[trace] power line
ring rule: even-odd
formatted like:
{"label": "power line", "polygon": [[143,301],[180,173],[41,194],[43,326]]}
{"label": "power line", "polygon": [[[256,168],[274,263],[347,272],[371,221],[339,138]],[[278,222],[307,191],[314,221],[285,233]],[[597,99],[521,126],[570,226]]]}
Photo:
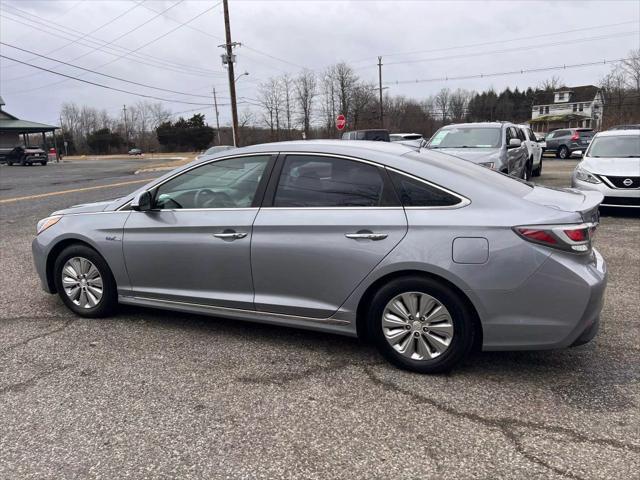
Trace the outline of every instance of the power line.
{"label": "power line", "polygon": [[[522,47],[515,47],[513,48],[506,49],[469,53],[467,54],[451,55],[440,57],[435,57],[391,62],[387,62],[387,65],[408,64],[432,61],[455,59],[464,58],[502,53],[506,53],[516,51],[522,51]],[[535,46],[538,48],[549,46],[565,45],[566,47],[567,42],[575,43],[613,38],[626,36],[637,35],[640,31],[636,30],[634,31],[622,32],[615,34],[604,35],[559,41],[540,44]]]}
{"label": "power line", "polygon": [[[268,53],[261,51],[250,46],[243,42],[242,46],[247,49],[256,53],[267,57],[280,62],[294,66],[300,68],[306,68],[306,67],[284,59]],[[219,37],[199,28],[192,26],[188,26],[187,28],[205,35],[211,38],[218,40],[225,40],[221,37]],[[143,7],[153,12],[157,11],[147,5]],[[174,21],[178,21],[168,15],[165,16]]]}
{"label": "power line", "polygon": [[[217,6],[217,4],[212,7],[210,7],[183,23],[155,38],[138,47],[131,51],[135,52],[163,38],[177,30],[183,26],[196,19],[208,12]],[[53,83],[17,92],[13,92],[17,94],[25,93],[59,84],[64,82],[65,80]],[[111,64],[117,61],[128,54],[125,53],[109,61],[98,66],[98,68],[106,66]],[[183,2],[185,0],[180,0],[179,3]]]}
{"label": "power line", "polygon": [[[217,72],[188,65],[169,61],[147,54],[138,53],[116,44],[110,44],[102,40],[91,37],[81,38],[84,33],[33,14],[27,14],[30,16],[25,16],[11,12],[5,12],[23,19],[40,26],[37,27],[6,16],[0,12],[0,16],[12,21],[34,29],[40,32],[66,40],[70,40],[68,36],[63,35],[71,35],[77,38],[70,38],[73,41],[93,49],[92,51],[99,50],[94,46],[107,47],[107,50],[100,50],[104,53],[115,56],[122,52],[127,52],[130,56],[135,57],[136,62],[159,68],[168,69],[178,73],[200,76],[205,76],[210,79],[210,75],[221,75],[223,72]],[[118,53],[114,53],[108,50],[120,51]],[[148,62],[155,62],[160,65],[157,65]],[[10,7],[16,10],[20,10],[14,7]],[[33,18],[41,19],[42,21],[37,20]]]}
{"label": "power line", "polygon": [[59,72],[35,65],[4,55],[0,54],[0,58],[2,58],[26,65],[31,67],[70,79],[102,88],[138,96],[171,103],[177,103],[191,105],[207,106],[210,104],[200,104],[198,103],[172,99],[168,99],[146,94],[134,92],[101,84],[77,77],[76,77]]}
{"label": "power line", "polygon": [[[81,40],[97,32],[107,26],[113,23],[141,5],[146,0],[142,0],[115,17],[91,31],[84,34],[76,40],[69,41],[69,42],[61,46],[47,52],[47,55],[51,55],[51,54],[63,49],[72,44],[77,43],[77,41]],[[32,61],[36,59],[35,57],[33,58],[27,59],[27,61]],[[20,78],[25,78],[23,77],[17,77]]]}
{"label": "power line", "polygon": [[44,58],[48,60],[72,67],[90,73],[99,75],[119,81],[157,90],[188,96],[206,98],[211,98],[207,95],[201,95],[190,93],[182,92],[137,82],[118,77],[83,67],[69,63],[29,50],[25,49],[0,41],[0,44],[17,50],[35,55],[37,57]]}
{"label": "power line", "polygon": [[[115,38],[109,41],[103,46],[97,47],[76,57],[71,60],[74,61],[84,57],[96,51],[101,51],[104,47],[112,44],[130,34],[138,30],[144,26],[148,24],[166,12],[184,2],[186,0],[179,0],[168,7],[161,12],[152,17],[133,28],[121,34]],[[16,10],[23,11],[14,7],[10,7]]]}
{"label": "power line", "polygon": [[398,80],[384,83],[387,85],[392,85],[420,83],[435,82],[443,82],[457,80],[477,79],[493,77],[519,74],[534,73],[548,71],[559,70],[609,64],[614,63],[618,63],[626,60],[630,60],[630,58],[622,58],[624,59],[608,60],[603,60],[591,62],[567,65],[567,64],[555,66],[527,69],[523,69],[505,72],[483,73],[460,76],[449,76],[426,79],[404,80]]}
{"label": "power line", "polygon": [[[396,56],[409,55],[423,53],[429,53],[476,47],[492,45],[523,40],[527,40],[545,37],[562,35],[563,34],[588,31],[631,24],[636,24],[640,23],[636,20],[628,21],[609,24],[590,26],[585,26],[578,29],[574,29],[562,31],[555,31],[542,34],[538,34],[529,36],[512,38],[500,40],[456,46],[441,48],[422,50],[407,51],[403,52],[389,53],[382,55],[387,57],[392,56]],[[372,60],[369,58],[352,61],[351,63],[358,63],[367,60]]]}

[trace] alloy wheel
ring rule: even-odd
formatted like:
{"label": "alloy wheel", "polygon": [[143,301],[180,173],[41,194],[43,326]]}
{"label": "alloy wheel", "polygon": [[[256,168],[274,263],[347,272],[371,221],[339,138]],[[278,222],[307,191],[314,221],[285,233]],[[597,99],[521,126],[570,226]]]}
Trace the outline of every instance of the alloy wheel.
{"label": "alloy wheel", "polygon": [[454,329],[452,317],[444,305],[435,298],[422,292],[407,292],[396,296],[387,303],[382,316],[382,325],[383,333],[388,343],[401,355],[412,360],[428,360],[436,358],[448,350],[454,335]]}
{"label": "alloy wheel", "polygon": [[95,307],[100,301],[103,295],[103,279],[97,267],[89,260],[82,257],[71,257],[64,265],[62,269],[62,283],[66,295],[74,304],[82,308],[87,309]]}

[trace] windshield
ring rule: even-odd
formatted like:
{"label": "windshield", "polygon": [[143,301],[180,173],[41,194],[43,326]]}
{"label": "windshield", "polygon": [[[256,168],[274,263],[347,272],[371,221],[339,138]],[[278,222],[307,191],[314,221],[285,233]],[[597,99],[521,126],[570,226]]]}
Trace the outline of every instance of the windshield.
{"label": "windshield", "polygon": [[623,135],[619,136],[603,136],[594,138],[590,146],[587,156],[599,158],[607,158],[620,157],[627,158],[636,157],[640,158],[640,135]]}
{"label": "windshield", "polygon": [[429,148],[498,148],[500,145],[501,129],[498,127],[467,127],[461,126],[441,129],[436,133],[427,146]]}

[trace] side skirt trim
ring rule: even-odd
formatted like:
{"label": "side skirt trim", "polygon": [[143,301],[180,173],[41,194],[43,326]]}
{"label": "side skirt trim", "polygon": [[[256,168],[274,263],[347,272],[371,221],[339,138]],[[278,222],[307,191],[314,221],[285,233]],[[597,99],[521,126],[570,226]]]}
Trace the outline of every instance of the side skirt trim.
{"label": "side skirt trim", "polygon": [[277,313],[240,309],[179,301],[135,296],[124,296],[120,295],[118,301],[124,304],[136,305],[153,306],[161,308],[165,308],[172,306],[184,309],[188,309],[195,312],[230,318],[239,318],[248,320],[267,321],[281,320],[282,321],[299,321],[308,322],[316,324],[329,325],[346,326],[352,323],[347,320],[328,318],[323,319]]}

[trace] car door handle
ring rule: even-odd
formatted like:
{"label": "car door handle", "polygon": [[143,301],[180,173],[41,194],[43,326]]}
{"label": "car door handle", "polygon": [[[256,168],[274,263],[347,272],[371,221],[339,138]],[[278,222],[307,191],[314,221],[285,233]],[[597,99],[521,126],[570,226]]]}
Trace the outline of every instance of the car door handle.
{"label": "car door handle", "polygon": [[245,238],[247,235],[247,233],[241,232],[225,232],[223,233],[213,234],[214,237],[227,240],[232,240]]}
{"label": "car door handle", "polygon": [[388,235],[383,233],[376,233],[366,232],[368,233],[361,232],[356,233],[351,233],[345,234],[345,237],[351,239],[365,239],[372,240],[376,241],[386,239]]}

